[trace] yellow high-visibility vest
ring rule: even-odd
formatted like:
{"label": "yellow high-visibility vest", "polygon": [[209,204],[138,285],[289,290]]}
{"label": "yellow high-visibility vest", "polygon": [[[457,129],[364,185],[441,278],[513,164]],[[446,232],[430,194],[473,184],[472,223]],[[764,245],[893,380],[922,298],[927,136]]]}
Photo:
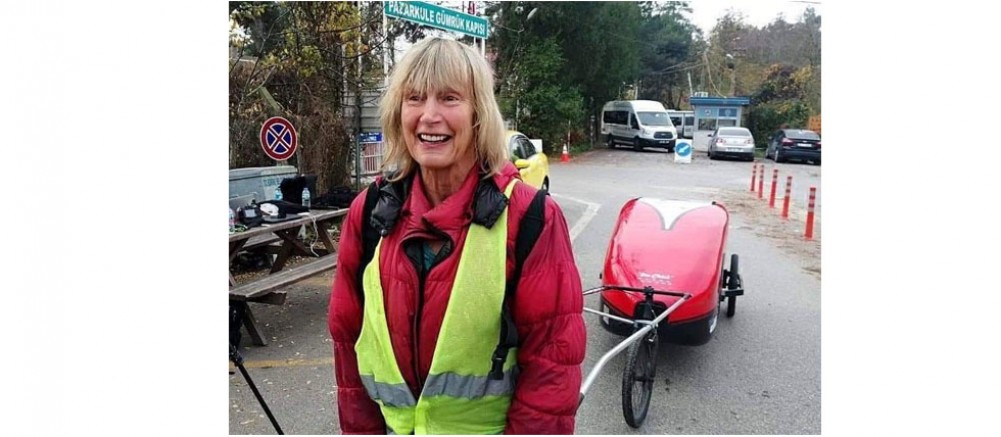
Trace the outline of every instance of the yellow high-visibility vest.
{"label": "yellow high-visibility vest", "polygon": [[[372,260],[364,270],[363,278],[365,303],[361,333],[355,346],[360,376],[368,394],[380,407],[390,434],[501,434],[506,426],[507,415],[515,385],[517,348],[510,349],[503,367],[504,373],[502,380],[489,380],[492,355],[499,339],[501,314],[505,290],[506,243],[507,239],[507,206],[502,213],[491,229],[474,223],[470,227],[461,255],[427,379],[418,400],[410,391],[397,364],[387,325],[379,265],[382,238],[376,247]],[[516,179],[505,188],[505,196],[510,198]]]}

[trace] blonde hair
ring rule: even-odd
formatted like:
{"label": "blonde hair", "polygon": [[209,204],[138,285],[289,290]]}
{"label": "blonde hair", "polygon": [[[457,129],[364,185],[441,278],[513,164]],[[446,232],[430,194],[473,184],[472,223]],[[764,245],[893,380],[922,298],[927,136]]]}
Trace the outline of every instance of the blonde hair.
{"label": "blonde hair", "polygon": [[473,140],[476,159],[487,178],[497,174],[508,160],[504,125],[493,91],[494,83],[492,71],[484,58],[471,47],[454,40],[437,37],[422,40],[411,48],[394,68],[380,105],[380,117],[386,149],[382,167],[384,173],[391,171],[395,173],[388,178],[393,182],[402,179],[413,173],[418,165],[408,151],[404,138],[401,115],[405,92],[415,92],[423,94],[438,90],[455,89],[470,97],[474,111],[473,122]]}

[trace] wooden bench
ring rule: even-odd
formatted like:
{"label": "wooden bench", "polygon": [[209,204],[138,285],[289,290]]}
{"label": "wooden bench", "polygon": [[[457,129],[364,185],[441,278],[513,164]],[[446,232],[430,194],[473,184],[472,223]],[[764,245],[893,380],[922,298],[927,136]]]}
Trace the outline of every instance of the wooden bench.
{"label": "wooden bench", "polygon": [[265,235],[259,235],[251,238],[242,246],[241,250],[248,251],[264,246],[268,246],[274,243],[283,241],[276,235],[272,234]]}
{"label": "wooden bench", "polygon": [[229,292],[230,300],[266,303],[279,305],[284,303],[284,292],[275,293],[277,289],[334,268],[336,264],[336,253],[332,253],[275,273],[258,280],[231,288]]}
{"label": "wooden bench", "polygon": [[[229,275],[229,298],[231,306],[243,306],[243,322],[255,345],[263,346],[267,344],[256,322],[248,302],[282,305],[285,301],[286,291],[280,288],[335,268],[337,245],[326,231],[330,225],[339,221],[348,213],[347,209],[311,211],[292,220],[264,225],[229,235],[229,258],[231,267],[238,253],[249,249],[262,250],[275,256],[268,275],[254,279],[247,283],[238,284],[231,271]],[[305,245],[297,238],[302,226],[313,226],[317,233],[317,239],[324,244],[322,249]],[[286,262],[295,255],[308,256],[319,256],[303,263],[285,268]],[[275,242],[282,242],[274,246]]]}
{"label": "wooden bench", "polygon": [[[229,292],[230,305],[241,305],[246,306],[248,302],[282,305],[285,301],[287,291],[278,289],[331,269],[335,268],[337,253],[332,253],[267,276],[258,280],[231,288]],[[264,346],[267,342],[254,317],[252,312],[247,306],[244,316],[243,324],[247,330],[254,344]]]}

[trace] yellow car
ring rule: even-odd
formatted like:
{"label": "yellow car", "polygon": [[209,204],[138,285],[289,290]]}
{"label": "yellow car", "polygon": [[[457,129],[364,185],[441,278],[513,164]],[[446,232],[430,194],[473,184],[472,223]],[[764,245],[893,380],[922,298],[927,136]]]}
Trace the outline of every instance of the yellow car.
{"label": "yellow car", "polygon": [[513,163],[519,170],[523,181],[537,188],[549,190],[550,184],[548,158],[530,142],[528,137],[521,133],[516,131],[507,131],[506,138]]}

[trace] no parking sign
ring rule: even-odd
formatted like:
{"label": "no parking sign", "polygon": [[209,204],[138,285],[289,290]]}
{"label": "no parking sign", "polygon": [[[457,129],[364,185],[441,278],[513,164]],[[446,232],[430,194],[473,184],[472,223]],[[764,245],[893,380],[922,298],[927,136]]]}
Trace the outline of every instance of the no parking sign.
{"label": "no parking sign", "polygon": [[282,117],[276,116],[270,118],[263,123],[260,134],[262,147],[265,153],[271,158],[278,161],[284,161],[291,157],[295,152],[297,145],[297,134],[294,128],[290,122]]}
{"label": "no parking sign", "polygon": [[675,162],[686,163],[691,163],[692,157],[692,147],[690,143],[686,142],[678,142],[675,147]]}

